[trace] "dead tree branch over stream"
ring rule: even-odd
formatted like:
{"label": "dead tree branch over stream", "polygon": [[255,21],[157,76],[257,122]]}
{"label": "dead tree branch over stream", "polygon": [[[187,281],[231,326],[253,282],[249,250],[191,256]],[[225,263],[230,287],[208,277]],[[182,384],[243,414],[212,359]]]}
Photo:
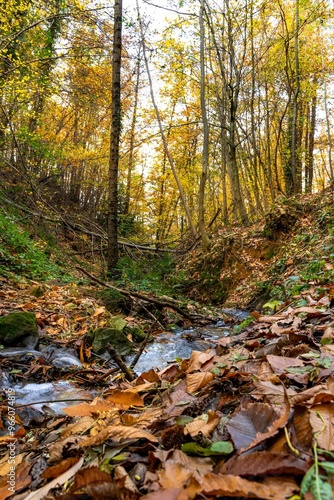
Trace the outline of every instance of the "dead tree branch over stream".
{"label": "dead tree branch over stream", "polygon": [[132,291],[125,290],[109,284],[105,282],[94,276],[80,266],[76,266],[77,271],[78,270],[87,276],[93,281],[107,288],[113,289],[123,295],[131,298],[135,298],[145,302],[149,302],[163,308],[168,308],[172,309],[183,317],[189,320],[193,323],[213,322],[213,318],[211,316],[210,318],[200,314],[191,314],[184,310],[181,306],[180,302],[170,298],[168,300],[164,299],[158,299],[149,295]]}

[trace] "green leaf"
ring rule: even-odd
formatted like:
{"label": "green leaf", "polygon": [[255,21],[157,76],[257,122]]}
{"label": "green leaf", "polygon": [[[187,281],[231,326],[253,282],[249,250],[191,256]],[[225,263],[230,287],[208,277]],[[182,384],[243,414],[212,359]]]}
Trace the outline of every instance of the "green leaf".
{"label": "green leaf", "polygon": [[123,318],[113,318],[112,322],[112,326],[115,330],[122,331],[124,327],[125,327],[127,323],[126,322]]}
{"label": "green leaf", "polygon": [[328,345],[332,343],[332,339],[328,338],[322,338],[320,341],[321,345]]}
{"label": "green leaf", "polygon": [[220,369],[218,367],[214,367],[211,369],[211,373],[213,373],[215,375],[220,375]]}
{"label": "green leaf", "polygon": [[318,366],[327,369],[331,367],[332,365],[332,359],[329,357],[325,357],[317,361],[316,366]]}
{"label": "green leaf", "polygon": [[263,305],[263,308],[268,308],[272,310],[276,310],[278,307],[278,306],[282,305],[282,302],[278,300],[273,300],[268,302]]}
{"label": "green leaf", "polygon": [[315,469],[315,465],[312,465],[305,475],[301,483],[300,489],[300,493],[303,495],[309,491],[310,491],[311,486],[314,481]]}
{"label": "green leaf", "polygon": [[311,483],[310,494],[311,492],[315,500],[333,500],[331,484],[327,481],[327,478],[323,478],[322,476],[318,476],[315,481]]}
{"label": "green leaf", "polygon": [[334,462],[320,462],[319,464],[322,468],[326,470],[326,471],[331,477],[334,476]]}
{"label": "green leaf", "polygon": [[175,419],[175,422],[179,425],[183,425],[183,426],[193,421],[194,420],[193,417],[185,415],[181,415]]}
{"label": "green leaf", "polygon": [[325,450],[318,448],[318,453],[321,454],[328,455],[332,458],[334,459],[334,453],[327,450]]}
{"label": "green leaf", "polygon": [[305,359],[309,359],[320,358],[320,354],[313,351],[308,351],[310,352],[302,354],[299,356]]}
{"label": "green leaf", "polygon": [[233,452],[233,445],[229,442],[216,442],[212,444],[208,447],[204,448],[196,443],[192,442],[183,444],[181,448],[183,452],[190,455],[205,456],[205,457],[210,456],[227,455]]}
{"label": "green leaf", "polygon": [[300,374],[300,375],[311,372],[315,369],[314,368],[312,365],[307,365],[309,366],[294,366],[288,367],[287,366],[286,371],[293,374]]}

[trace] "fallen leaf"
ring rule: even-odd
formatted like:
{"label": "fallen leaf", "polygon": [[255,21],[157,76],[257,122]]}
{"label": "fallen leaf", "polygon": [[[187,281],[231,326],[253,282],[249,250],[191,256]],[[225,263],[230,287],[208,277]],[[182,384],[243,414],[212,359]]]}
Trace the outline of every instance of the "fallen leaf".
{"label": "fallen leaf", "polygon": [[272,475],[286,475],[301,476],[305,475],[311,464],[299,458],[292,454],[275,453],[267,451],[255,451],[249,454],[234,456],[217,467],[217,472],[223,474],[241,476],[250,476],[254,477]]}
{"label": "fallen leaf", "polygon": [[144,438],[151,442],[158,442],[157,437],[150,433],[142,429],[132,427],[117,425],[119,426],[109,426],[96,435],[84,440],[80,445],[82,447],[92,446],[104,443],[107,439],[112,439],[117,442],[127,439],[139,439]]}
{"label": "fallen leaf", "polygon": [[310,424],[317,442],[317,446],[328,451],[334,451],[334,403],[325,404],[317,405],[310,409]]}
{"label": "fallen leaf", "polygon": [[250,498],[255,498],[275,500],[282,500],[293,495],[293,494],[299,490],[298,486],[294,480],[289,478],[282,478],[277,482],[273,477],[265,484],[241,478],[242,477],[231,475],[216,475],[209,473],[204,478],[202,485],[202,491],[205,495],[220,496],[228,496]]}
{"label": "fallen leaf", "polygon": [[215,412],[209,411],[207,415],[203,415],[195,419],[184,427],[184,433],[189,434],[193,437],[196,437],[200,432],[202,436],[207,437],[211,434],[218,424],[220,419]]}
{"label": "fallen leaf", "polygon": [[110,402],[123,409],[127,409],[132,406],[143,407],[144,403],[143,399],[136,393],[119,391],[115,391],[110,395],[106,397],[106,401]]}
{"label": "fallen leaf", "polygon": [[79,459],[79,457],[69,457],[58,464],[54,466],[48,467],[41,475],[42,478],[46,479],[50,479],[57,478],[71,467],[77,463]]}
{"label": "fallen leaf", "polygon": [[214,375],[210,372],[197,372],[199,373],[188,374],[186,377],[187,386],[187,390],[189,393],[193,393],[200,389],[204,387],[210,382],[214,379]]}
{"label": "fallen leaf", "polygon": [[238,411],[236,415],[231,418],[227,425],[227,429],[231,436],[235,446],[241,453],[252,448],[277,433],[279,429],[285,426],[289,418],[290,406],[286,396],[285,401],[282,405],[279,415],[272,406],[266,403],[248,403],[245,407]]}

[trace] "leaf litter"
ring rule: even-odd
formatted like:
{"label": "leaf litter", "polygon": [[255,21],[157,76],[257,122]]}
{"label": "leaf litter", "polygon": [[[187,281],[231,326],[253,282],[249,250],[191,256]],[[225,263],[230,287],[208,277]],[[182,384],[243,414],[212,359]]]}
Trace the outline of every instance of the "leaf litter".
{"label": "leaf litter", "polygon": [[[238,335],[217,339],[214,346],[205,352],[193,351],[190,358],[176,361],[160,371],[153,368],[130,381],[120,372],[113,372],[91,360],[82,343],[82,338],[89,328],[105,326],[109,313],[94,299],[80,296],[80,292],[71,287],[50,287],[41,298],[32,298],[24,287],[20,290],[3,286],[1,315],[14,309],[34,311],[43,335],[62,345],[72,345],[80,355],[83,366],[71,371],[56,370],[43,364],[43,358],[33,359],[28,366],[13,365],[18,378],[31,377],[35,380],[68,379],[94,389],[96,396],[63,409],[62,415],[54,415],[45,408],[35,414],[32,408],[26,413],[18,406],[15,413],[16,423],[14,436],[8,432],[9,416],[5,390],[2,394],[0,430],[0,499],[99,499],[193,500],[207,498],[314,499],[333,499],[334,455],[334,360],[333,334],[334,314],[329,297],[306,295],[309,305],[295,308],[289,306],[278,314],[265,317],[254,311],[252,323]],[[8,475],[10,471],[9,443],[15,441],[15,490],[8,490]],[[0,371],[8,369],[8,360],[1,358]]]}

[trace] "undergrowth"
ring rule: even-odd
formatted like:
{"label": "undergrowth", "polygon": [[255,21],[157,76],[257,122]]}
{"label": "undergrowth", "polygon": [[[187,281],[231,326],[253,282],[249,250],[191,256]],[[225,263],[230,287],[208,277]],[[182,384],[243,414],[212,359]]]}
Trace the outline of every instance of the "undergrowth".
{"label": "undergrowth", "polygon": [[66,273],[62,267],[63,264],[59,257],[55,248],[52,249],[47,242],[40,239],[33,239],[30,233],[18,225],[19,218],[16,214],[7,212],[0,208],[0,272],[2,276],[20,281],[24,278],[45,281],[55,279],[59,280],[63,282],[73,281],[73,277]]}
{"label": "undergrowth", "polygon": [[183,278],[182,273],[176,273],[173,257],[167,252],[162,255],[158,254],[142,255],[137,258],[131,258],[127,255],[120,258],[117,266],[121,276],[118,281],[118,286],[137,291],[146,292],[152,292],[158,295],[168,295],[172,297],[178,297],[182,294]]}

